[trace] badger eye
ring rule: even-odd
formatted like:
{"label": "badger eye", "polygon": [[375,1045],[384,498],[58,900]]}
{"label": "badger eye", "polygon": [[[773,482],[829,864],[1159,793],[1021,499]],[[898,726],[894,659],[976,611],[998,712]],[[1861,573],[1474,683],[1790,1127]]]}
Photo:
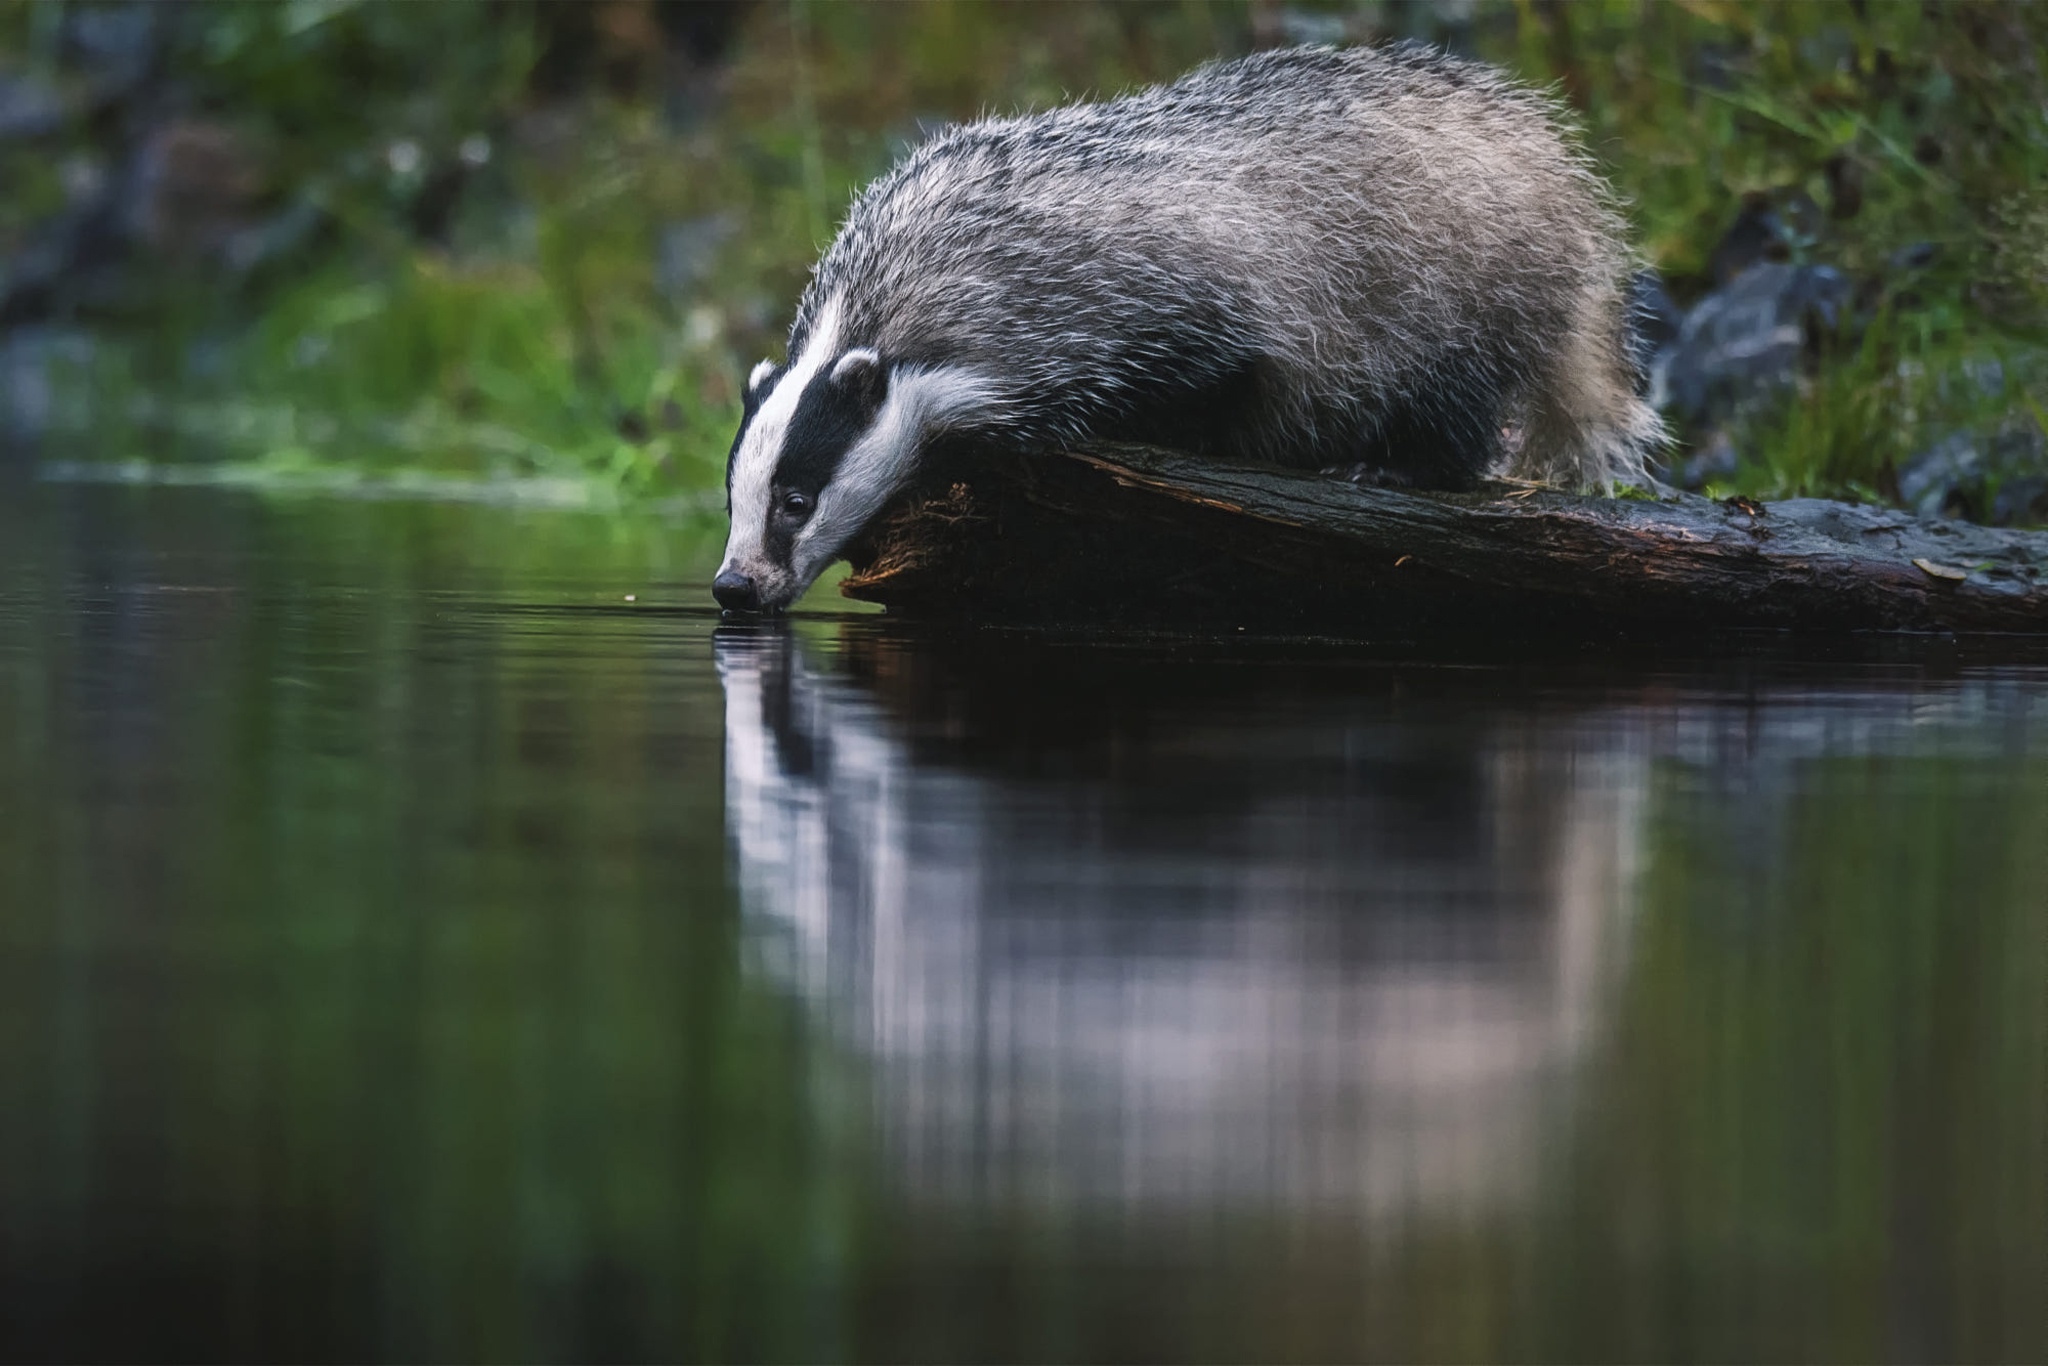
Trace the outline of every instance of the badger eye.
{"label": "badger eye", "polygon": [[800,492],[791,492],[783,496],[781,504],[782,510],[789,515],[801,517],[807,515],[811,508],[811,498]]}

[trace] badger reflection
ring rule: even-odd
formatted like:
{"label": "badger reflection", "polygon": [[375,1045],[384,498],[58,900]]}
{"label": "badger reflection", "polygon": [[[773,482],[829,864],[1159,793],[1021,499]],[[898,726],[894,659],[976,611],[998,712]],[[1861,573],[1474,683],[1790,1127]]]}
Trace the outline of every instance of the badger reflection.
{"label": "badger reflection", "polygon": [[726,698],[728,826],[757,965],[800,991],[871,1068],[876,1121],[892,1167],[914,1190],[949,1197],[1172,1207],[1239,1203],[1377,1211],[1499,1202],[1526,1190],[1551,1113],[1563,1104],[1626,927],[1643,762],[1593,727],[1470,701],[1452,707],[1397,671],[1319,679],[1315,670],[1006,644],[950,655],[855,632],[827,669],[785,634],[721,635],[717,655]]}

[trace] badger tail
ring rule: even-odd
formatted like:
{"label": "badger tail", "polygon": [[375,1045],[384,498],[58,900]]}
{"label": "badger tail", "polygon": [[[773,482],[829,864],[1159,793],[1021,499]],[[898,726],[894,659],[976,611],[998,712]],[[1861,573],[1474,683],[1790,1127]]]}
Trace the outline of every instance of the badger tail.
{"label": "badger tail", "polygon": [[1573,322],[1527,395],[1523,440],[1512,471],[1518,476],[1566,487],[1611,491],[1618,485],[1646,483],[1646,461],[1671,440],[1661,418],[1636,392],[1625,305],[1618,289],[1606,284],[1588,289],[1581,297]]}

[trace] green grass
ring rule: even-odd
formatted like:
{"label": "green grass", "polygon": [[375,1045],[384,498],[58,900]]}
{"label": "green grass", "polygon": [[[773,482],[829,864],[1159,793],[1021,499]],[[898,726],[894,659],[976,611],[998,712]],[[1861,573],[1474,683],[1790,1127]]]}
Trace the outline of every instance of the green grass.
{"label": "green grass", "polygon": [[[2048,10],[2025,4],[1814,3],[1769,5],[1703,0],[1660,6],[1587,0],[1520,9],[1511,62],[1530,76],[1554,76],[1583,105],[1590,144],[1631,204],[1646,253],[1682,296],[1708,288],[1710,256],[1746,194],[1766,196],[1794,226],[1783,248],[1790,259],[1838,266],[1859,283],[1861,333],[1838,338],[1793,392],[1730,425],[1742,467],[1719,492],[1891,497],[1900,465],[1950,431],[1989,435],[2014,423],[2037,421],[2048,386],[2048,235],[2048,126],[2038,54],[2048,46]],[[1896,253],[1925,243],[1933,259],[1910,270],[1891,264]]]}

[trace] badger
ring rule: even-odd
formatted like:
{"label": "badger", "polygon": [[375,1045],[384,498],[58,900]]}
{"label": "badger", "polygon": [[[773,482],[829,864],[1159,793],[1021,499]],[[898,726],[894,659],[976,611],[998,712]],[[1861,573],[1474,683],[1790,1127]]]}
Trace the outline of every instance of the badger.
{"label": "badger", "polygon": [[1095,441],[1145,441],[1224,460],[1316,468],[1342,464],[1386,485],[1459,489],[1497,472],[1590,488],[1638,478],[1663,428],[1636,390],[1625,286],[1632,264],[1620,212],[1556,102],[1486,66],[1419,46],[1280,49],[1201,67],[1173,83],[1109,100],[957,125],[933,137],[858,195],[800,299],[783,360],[754,367],[726,469],[730,538],[712,592],[728,611],[785,608],[861,535],[942,441],[986,459]]}

